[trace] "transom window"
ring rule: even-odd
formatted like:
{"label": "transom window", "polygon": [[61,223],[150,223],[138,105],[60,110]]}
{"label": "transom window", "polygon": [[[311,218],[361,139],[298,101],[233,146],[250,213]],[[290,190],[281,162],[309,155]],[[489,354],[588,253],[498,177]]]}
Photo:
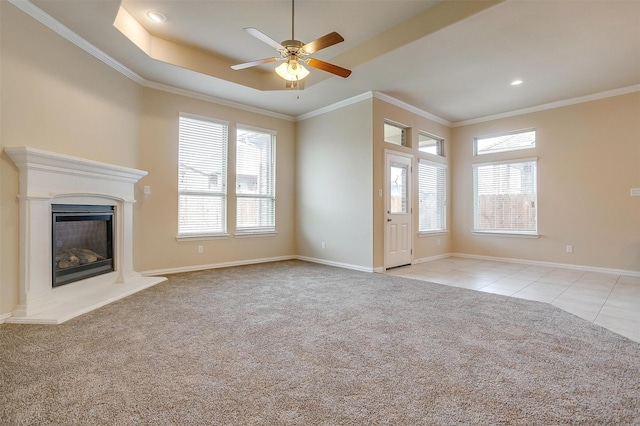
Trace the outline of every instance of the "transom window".
{"label": "transom window", "polygon": [[407,135],[407,128],[397,123],[385,119],[384,126],[384,141],[393,144],[403,146],[408,146]]}
{"label": "transom window", "polygon": [[422,131],[418,131],[418,147],[419,151],[430,154],[440,156],[444,156],[444,148],[443,150],[444,139],[434,136]]}
{"label": "transom window", "polygon": [[228,125],[224,122],[180,113],[179,121],[178,163],[178,236],[188,237],[213,235],[226,233],[226,204]]}
{"label": "transom window", "polygon": [[275,231],[275,132],[247,127],[237,127],[236,161],[236,196],[237,200],[236,219],[236,233],[262,233]]}
{"label": "transom window", "polygon": [[534,129],[525,130],[498,134],[479,137],[475,137],[474,144],[475,155],[481,155],[501,152],[535,148],[536,142],[536,130]]}

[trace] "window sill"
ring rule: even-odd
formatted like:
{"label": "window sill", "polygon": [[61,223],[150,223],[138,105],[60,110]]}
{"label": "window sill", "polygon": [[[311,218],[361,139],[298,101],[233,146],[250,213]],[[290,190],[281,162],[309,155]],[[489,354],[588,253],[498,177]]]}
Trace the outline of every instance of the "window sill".
{"label": "window sill", "polygon": [[257,231],[255,232],[245,232],[235,233],[234,236],[236,238],[241,238],[260,237],[268,237],[277,235],[279,233],[276,231]]}
{"label": "window sill", "polygon": [[419,238],[424,237],[437,236],[448,235],[450,231],[446,230],[441,230],[443,231],[427,231],[419,232],[418,235]]}
{"label": "window sill", "polygon": [[487,236],[503,237],[522,238],[537,239],[541,236],[537,233],[525,233],[511,232],[489,231],[479,231],[476,230],[472,231],[472,235]]}
{"label": "window sill", "polygon": [[225,233],[223,234],[201,235],[180,235],[176,236],[176,240],[179,241],[196,241],[205,240],[224,239],[228,239],[230,235]]}

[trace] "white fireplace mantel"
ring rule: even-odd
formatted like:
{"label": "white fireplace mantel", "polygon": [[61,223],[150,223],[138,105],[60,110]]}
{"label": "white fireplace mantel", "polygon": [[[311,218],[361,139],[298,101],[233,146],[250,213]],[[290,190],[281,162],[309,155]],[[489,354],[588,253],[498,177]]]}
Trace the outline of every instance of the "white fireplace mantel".
{"label": "white fireplace mantel", "polygon": [[[135,184],[148,173],[140,170],[83,159],[28,147],[4,148],[19,169],[20,247],[19,302],[11,317],[5,322],[24,323],[50,323],[57,324],[166,280],[162,277],[143,277],[133,270],[133,205],[135,201]],[[114,272],[53,288],[52,283],[52,219],[51,204],[109,205],[114,207]]]}

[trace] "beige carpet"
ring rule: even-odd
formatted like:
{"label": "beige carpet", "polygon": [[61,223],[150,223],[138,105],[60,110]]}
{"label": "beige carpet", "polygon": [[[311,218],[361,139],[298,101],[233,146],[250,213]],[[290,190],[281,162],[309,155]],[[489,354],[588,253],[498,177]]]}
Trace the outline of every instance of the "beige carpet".
{"label": "beige carpet", "polygon": [[93,425],[168,424],[183,425],[308,424],[337,425],[388,424],[396,425],[431,424],[549,425],[554,424],[623,425],[640,424],[640,345],[546,304],[378,274],[369,274],[295,261],[181,274],[169,277],[169,281],[58,326],[0,325],[0,425]]}

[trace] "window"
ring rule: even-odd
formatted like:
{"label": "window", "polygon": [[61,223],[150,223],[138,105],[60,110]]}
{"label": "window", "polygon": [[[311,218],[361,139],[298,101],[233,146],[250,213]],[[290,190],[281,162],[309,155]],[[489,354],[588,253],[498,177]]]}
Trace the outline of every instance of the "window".
{"label": "window", "polygon": [[419,232],[423,233],[432,232],[442,232],[446,230],[446,165],[422,159],[419,162],[418,176],[419,220]]}
{"label": "window", "polygon": [[474,231],[481,232],[513,233],[524,234],[537,234],[537,163],[536,159],[528,159],[506,162],[473,164],[474,186]]}
{"label": "window", "polygon": [[255,129],[240,126],[237,130],[236,163],[236,195],[237,199],[236,228],[236,233],[262,233],[275,231],[275,132]]}
{"label": "window", "polygon": [[433,136],[419,130],[418,137],[418,147],[419,151],[430,154],[440,156],[444,156],[444,152],[443,148],[444,140],[435,136]]}
{"label": "window", "polygon": [[536,130],[534,129],[505,133],[494,135],[479,137],[475,138],[474,144],[475,146],[475,155],[491,154],[492,153],[535,148],[536,140]]}
{"label": "window", "polygon": [[384,125],[384,141],[393,144],[403,146],[408,146],[407,138],[407,134],[406,127],[390,121],[385,120]]}
{"label": "window", "polygon": [[228,128],[227,123],[180,113],[179,121],[178,184],[179,201],[178,228],[178,236],[201,236],[221,234],[226,233],[226,209],[227,153]]}
{"label": "window", "polygon": [[396,214],[406,214],[408,210],[407,196],[408,188],[407,175],[408,177],[408,164],[395,163],[390,166],[389,170],[390,188],[389,213]]}

